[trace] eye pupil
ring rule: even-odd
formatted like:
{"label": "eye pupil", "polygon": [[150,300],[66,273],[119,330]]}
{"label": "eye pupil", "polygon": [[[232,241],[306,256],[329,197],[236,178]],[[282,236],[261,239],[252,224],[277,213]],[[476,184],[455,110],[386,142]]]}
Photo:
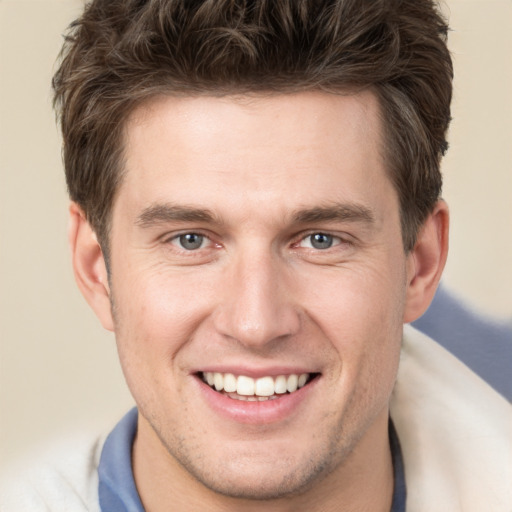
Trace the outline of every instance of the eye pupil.
{"label": "eye pupil", "polygon": [[204,238],[203,236],[195,233],[188,233],[180,236],[179,239],[180,245],[187,250],[192,250],[200,248],[203,242]]}
{"label": "eye pupil", "polygon": [[327,249],[331,247],[333,243],[333,237],[330,235],[322,233],[316,233],[310,236],[311,245],[316,249]]}

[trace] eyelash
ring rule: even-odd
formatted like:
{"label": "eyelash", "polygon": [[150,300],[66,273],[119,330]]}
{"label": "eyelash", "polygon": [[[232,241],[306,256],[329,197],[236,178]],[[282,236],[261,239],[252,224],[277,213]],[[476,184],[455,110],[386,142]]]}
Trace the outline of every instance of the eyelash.
{"label": "eyelash", "polygon": [[[192,231],[188,231],[171,236],[164,241],[174,246],[179,250],[190,255],[197,253],[200,249],[204,249],[208,247],[202,247],[202,246],[206,240],[209,245],[215,245],[220,248],[220,244],[215,244],[209,236],[200,232]],[[310,247],[305,247],[305,248],[315,252],[325,252],[340,245],[353,245],[350,241],[345,238],[323,231],[315,231],[305,234],[301,234],[300,239],[292,244],[292,248],[300,247],[301,244],[309,239],[311,241],[312,237],[316,236],[329,238],[330,246],[322,248],[314,247],[314,242],[310,242]],[[180,242],[186,236],[196,236],[201,238],[201,242],[198,247],[186,249]]]}
{"label": "eyelash", "polygon": [[[206,247],[201,247],[205,241],[208,242],[208,245],[218,245],[213,242],[209,236],[197,231],[189,231],[187,232],[183,232],[166,239],[165,242],[174,246],[180,251],[186,253],[190,254],[197,252],[201,249],[203,249]],[[194,236],[201,237],[201,246],[193,249],[188,249],[182,246],[178,245],[181,239],[188,236]]]}
{"label": "eyelash", "polygon": [[[321,252],[325,252],[334,247],[336,247],[347,242],[340,237],[332,234],[328,232],[318,231],[314,231],[316,232],[311,232],[304,236],[294,245],[298,246],[308,240],[310,241],[310,245],[308,249]],[[322,248],[314,246],[315,242],[314,242],[312,237],[327,238],[328,246]],[[321,239],[316,241],[316,243],[323,244]]]}

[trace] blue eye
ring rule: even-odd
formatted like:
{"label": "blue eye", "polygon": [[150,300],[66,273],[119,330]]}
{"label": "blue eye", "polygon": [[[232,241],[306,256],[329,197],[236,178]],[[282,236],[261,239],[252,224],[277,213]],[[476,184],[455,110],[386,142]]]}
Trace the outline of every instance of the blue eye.
{"label": "blue eye", "polygon": [[341,243],[341,239],[338,237],[326,233],[318,232],[309,235],[302,239],[299,245],[306,248],[310,249],[321,250],[326,250],[332,247]]}
{"label": "blue eye", "polygon": [[179,244],[180,248],[184,249],[188,251],[192,251],[201,248],[205,242],[205,236],[195,233],[187,233],[176,237],[173,241]]}
{"label": "blue eye", "polygon": [[313,248],[322,250],[323,249],[327,249],[333,246],[334,240],[334,236],[322,233],[314,233],[316,234],[309,235],[310,243]]}

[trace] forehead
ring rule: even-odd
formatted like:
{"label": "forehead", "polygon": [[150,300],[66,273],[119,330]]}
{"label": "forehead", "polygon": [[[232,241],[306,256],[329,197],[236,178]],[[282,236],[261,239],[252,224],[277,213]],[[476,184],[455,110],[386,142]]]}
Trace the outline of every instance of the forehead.
{"label": "forehead", "polygon": [[372,92],[338,95],[319,92],[242,96],[157,97],[141,106],[132,115],[126,124],[124,147],[126,168],[119,196],[128,195],[133,208],[146,208],[153,203],[179,203],[215,209],[248,206],[275,207],[275,211],[315,206],[323,202],[351,202],[372,201],[377,192],[395,196],[385,172],[381,149],[381,132],[378,102]]}
{"label": "forehead", "polygon": [[217,143],[215,137],[220,134],[225,138],[225,148],[231,142],[236,143],[229,148],[271,147],[276,143],[292,145],[306,150],[327,149],[329,145],[336,145],[345,152],[358,148],[355,138],[367,145],[380,142],[381,132],[378,100],[372,92],[368,91],[356,94],[333,94],[315,91],[290,94],[265,94],[214,96],[158,96],[147,101],[137,108],[128,119],[125,132],[125,149],[135,144],[148,143],[150,139],[154,140],[154,132],[173,137],[183,150],[193,154],[200,144],[207,146],[210,142]]}

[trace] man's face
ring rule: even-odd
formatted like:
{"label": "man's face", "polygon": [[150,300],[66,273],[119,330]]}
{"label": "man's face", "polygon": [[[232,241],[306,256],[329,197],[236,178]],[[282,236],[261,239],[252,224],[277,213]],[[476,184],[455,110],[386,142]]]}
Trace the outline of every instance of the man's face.
{"label": "man's face", "polygon": [[163,464],[222,494],[262,498],[295,493],[350,464],[352,458],[371,452],[387,423],[389,399],[397,371],[405,304],[407,258],[403,251],[397,195],[383,167],[377,100],[369,93],[345,96],[316,93],[251,97],[159,98],[137,110],[126,125],[125,176],[114,204],[111,239],[111,288],[116,336],[123,369],[141,415],[135,453],[159,458]]}

